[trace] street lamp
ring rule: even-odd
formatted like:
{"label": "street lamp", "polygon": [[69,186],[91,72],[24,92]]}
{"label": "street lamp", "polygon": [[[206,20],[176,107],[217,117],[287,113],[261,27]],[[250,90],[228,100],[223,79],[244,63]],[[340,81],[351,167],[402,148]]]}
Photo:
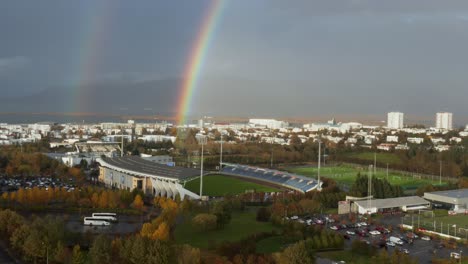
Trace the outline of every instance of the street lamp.
{"label": "street lamp", "polygon": [[322,142],[320,138],[319,137],[318,144],[319,142],[318,155],[318,161],[317,174],[318,184],[317,182],[318,186],[317,189],[320,190],[321,190],[320,177],[321,160],[321,144]]}
{"label": "street lamp", "polygon": [[203,160],[204,146],[207,142],[207,140],[206,136],[203,135],[198,138],[198,142],[201,146],[201,164],[200,169],[201,167],[200,174],[200,200],[202,196],[203,184]]}

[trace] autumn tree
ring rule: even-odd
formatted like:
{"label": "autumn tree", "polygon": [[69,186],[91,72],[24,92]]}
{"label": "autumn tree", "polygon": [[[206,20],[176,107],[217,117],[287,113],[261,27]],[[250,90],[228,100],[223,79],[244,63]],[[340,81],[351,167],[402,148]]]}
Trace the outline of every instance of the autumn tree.
{"label": "autumn tree", "polygon": [[152,236],[152,239],[164,241],[168,241],[170,236],[170,229],[166,222],[162,222],[155,231]]}
{"label": "autumn tree", "polygon": [[311,264],[315,263],[315,260],[313,255],[310,249],[307,248],[306,245],[305,241],[300,241],[286,248],[281,254],[278,263],[283,264]]}
{"label": "autumn tree", "polygon": [[213,214],[210,214],[202,213],[197,215],[192,219],[192,223],[193,227],[200,231],[207,231],[216,229],[217,225],[217,216]]}
{"label": "autumn tree", "polygon": [[142,197],[140,195],[136,195],[132,205],[133,205],[133,207],[139,210],[142,210],[144,204],[143,201]]}
{"label": "autumn tree", "polygon": [[191,247],[190,245],[182,245],[178,250],[178,255],[177,260],[178,264],[200,264],[201,262],[201,254],[200,249]]}

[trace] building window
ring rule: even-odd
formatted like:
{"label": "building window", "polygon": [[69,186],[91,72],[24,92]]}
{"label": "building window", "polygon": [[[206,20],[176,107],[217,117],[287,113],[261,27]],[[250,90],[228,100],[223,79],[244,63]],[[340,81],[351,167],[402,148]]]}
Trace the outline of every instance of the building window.
{"label": "building window", "polygon": [[137,189],[142,190],[143,181],[141,180],[137,180]]}

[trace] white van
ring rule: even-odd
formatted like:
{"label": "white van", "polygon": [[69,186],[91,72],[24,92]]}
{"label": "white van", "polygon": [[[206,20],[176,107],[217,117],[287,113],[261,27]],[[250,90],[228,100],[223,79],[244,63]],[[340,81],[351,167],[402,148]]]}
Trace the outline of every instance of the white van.
{"label": "white van", "polygon": [[392,235],[389,239],[389,241],[399,245],[403,245],[404,243],[401,239],[393,236]]}

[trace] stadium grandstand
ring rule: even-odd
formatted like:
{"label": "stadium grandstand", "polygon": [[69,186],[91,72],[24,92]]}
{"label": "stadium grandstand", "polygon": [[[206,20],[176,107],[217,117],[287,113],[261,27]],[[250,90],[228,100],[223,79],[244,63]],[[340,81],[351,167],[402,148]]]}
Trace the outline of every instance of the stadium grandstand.
{"label": "stadium grandstand", "polygon": [[226,163],[222,163],[222,168],[220,172],[223,174],[233,176],[240,177],[266,182],[271,184],[280,186],[297,191],[304,193],[317,189],[319,185],[317,180],[303,176],[280,171],[269,169],[262,168],[236,164]]}
{"label": "stadium grandstand", "polygon": [[99,181],[107,187],[125,189],[130,191],[134,189],[142,190],[145,194],[157,196],[162,196],[175,199],[178,194],[182,201],[184,198],[195,199],[200,199],[198,195],[184,188],[185,182],[189,181],[200,176],[200,171],[194,169],[165,165],[137,156],[112,157],[103,157],[96,159],[100,166]]}

